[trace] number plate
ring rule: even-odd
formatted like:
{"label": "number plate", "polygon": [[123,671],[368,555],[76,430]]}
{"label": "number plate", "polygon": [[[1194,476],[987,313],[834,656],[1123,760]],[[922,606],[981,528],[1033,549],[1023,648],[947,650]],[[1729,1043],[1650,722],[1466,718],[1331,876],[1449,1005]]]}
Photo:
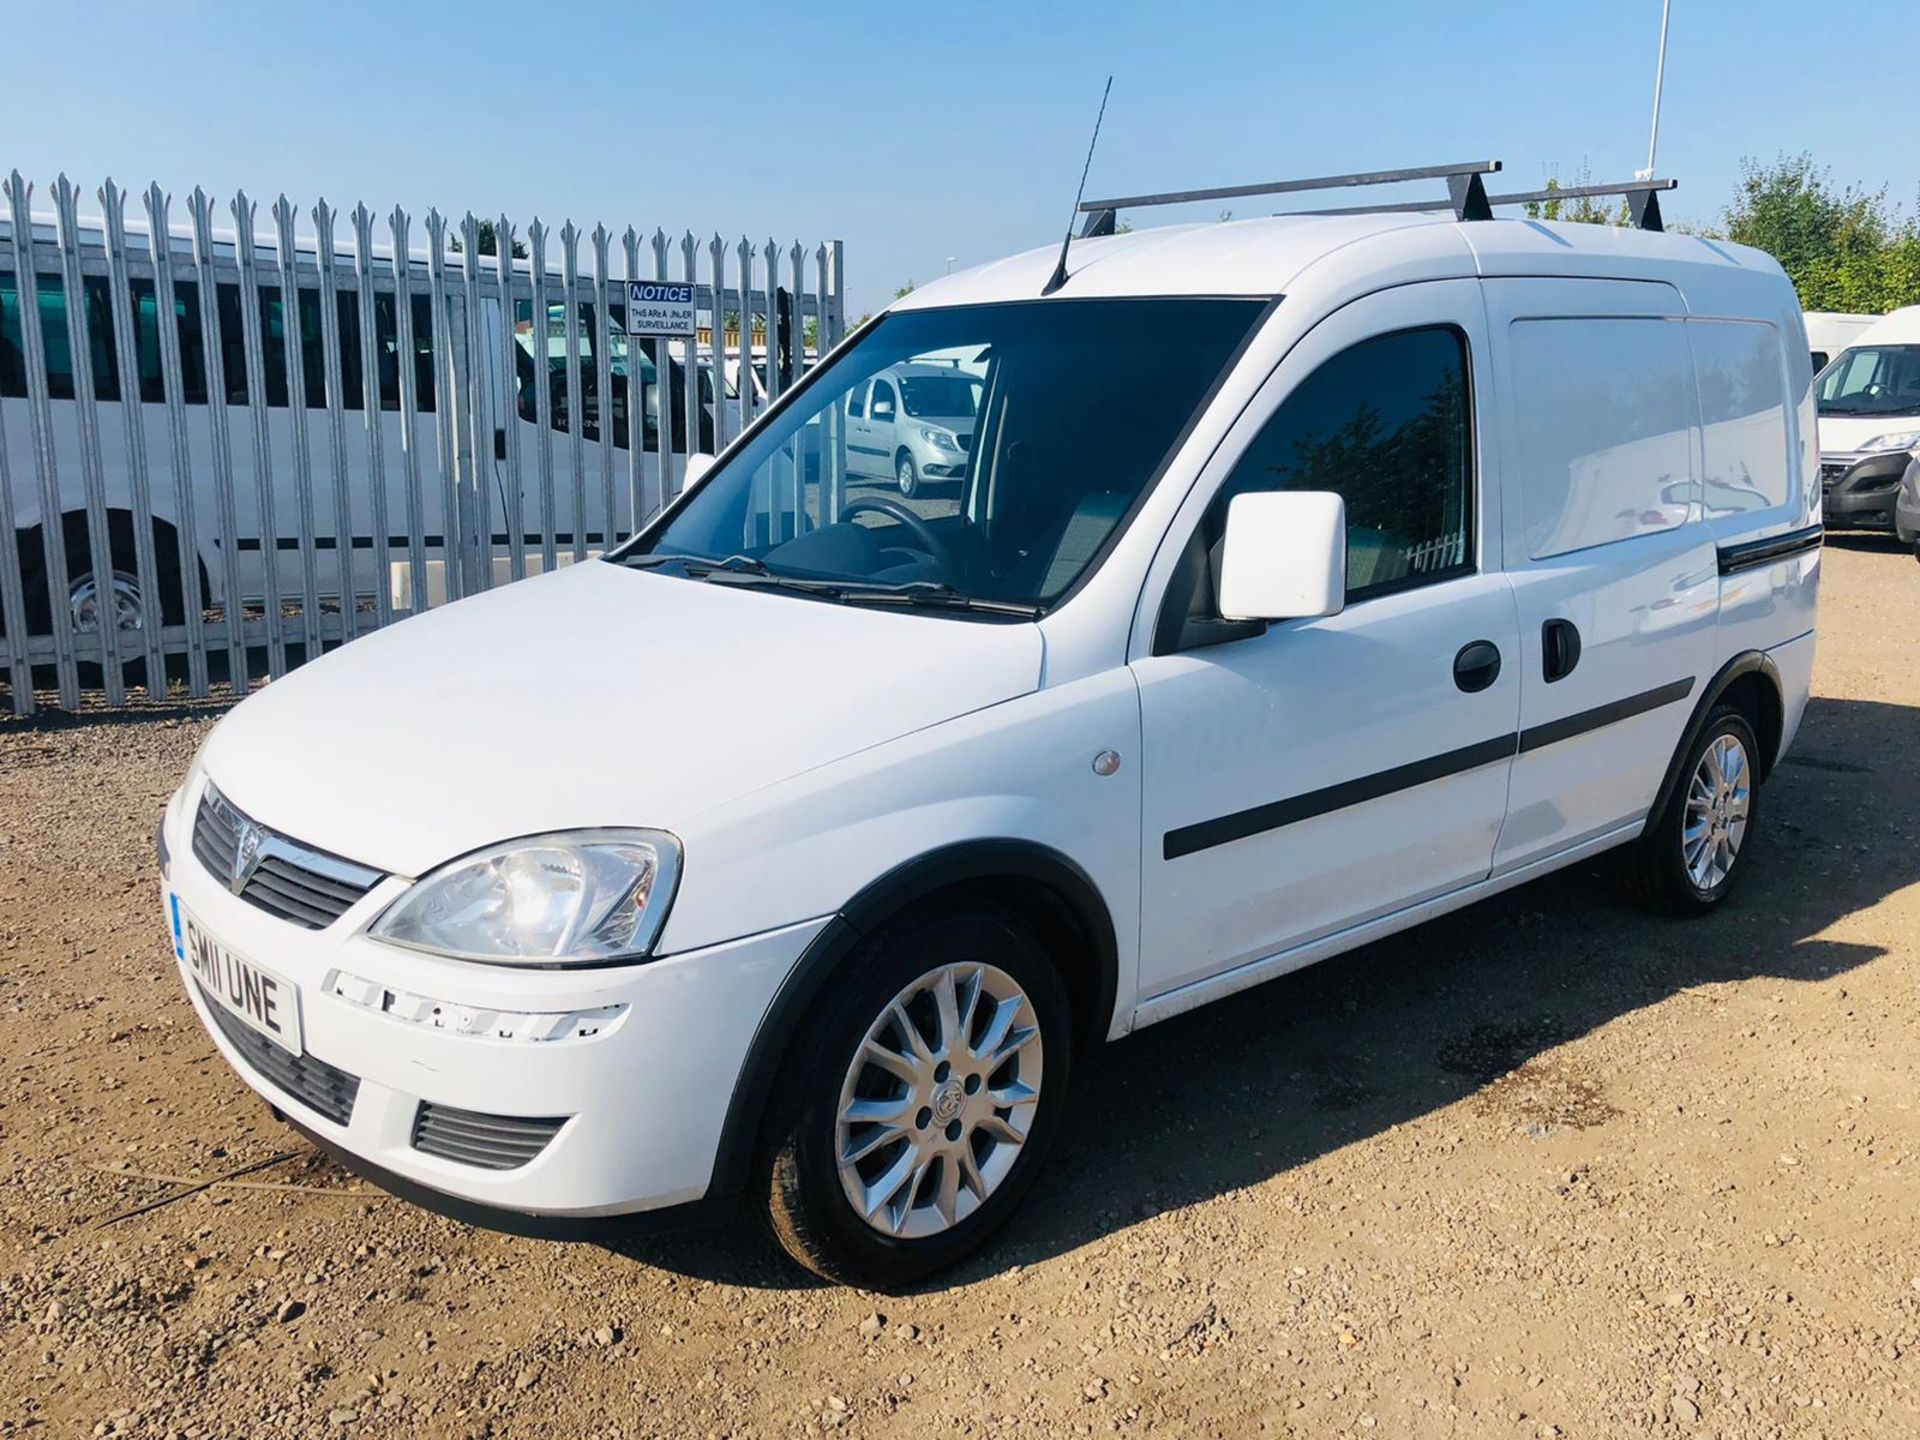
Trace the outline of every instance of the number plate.
{"label": "number plate", "polygon": [[302,1054],[300,1001],[297,987],[285,978],[238,955],[211,937],[175,896],[169,898],[176,950],[199,982],[203,994],[241,1022],[295,1057]]}

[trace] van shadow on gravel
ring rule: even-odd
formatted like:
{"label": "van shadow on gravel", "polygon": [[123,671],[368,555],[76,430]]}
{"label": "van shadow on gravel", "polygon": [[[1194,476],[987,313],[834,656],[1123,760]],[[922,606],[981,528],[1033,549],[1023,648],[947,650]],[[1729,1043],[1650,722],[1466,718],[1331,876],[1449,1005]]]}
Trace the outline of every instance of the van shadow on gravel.
{"label": "van shadow on gravel", "polygon": [[[1601,1075],[1586,1073],[1582,1059],[1548,1053],[1621,1016],[1694,986],[1747,980],[1820,981],[1877,958],[1882,949],[1815,938],[1838,919],[1919,880],[1920,787],[1895,782],[1920,750],[1920,708],[1815,698],[1793,750],[1763,791],[1763,813],[1741,889],[1722,913],[1691,923],[1642,914],[1615,893],[1604,860],[1578,867],[1141,1032],[1080,1061],[1062,1144],[1020,1214],[984,1255],[929,1284],[933,1290],[1068,1252],[1153,1214],[1261,1183],[1326,1153],[1464,1099],[1531,1135],[1606,1122],[1614,1113]],[[785,1289],[811,1280],[783,1261],[754,1226],[622,1244],[617,1252],[634,1261],[732,1284]]]}

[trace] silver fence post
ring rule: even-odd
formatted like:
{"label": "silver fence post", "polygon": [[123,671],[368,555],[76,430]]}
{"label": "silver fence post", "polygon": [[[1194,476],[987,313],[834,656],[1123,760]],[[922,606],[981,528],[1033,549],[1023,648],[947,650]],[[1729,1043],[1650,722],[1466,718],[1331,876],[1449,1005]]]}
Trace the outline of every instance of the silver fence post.
{"label": "silver fence post", "polygon": [[725,244],[717,231],[709,244],[712,292],[710,361],[712,369],[715,413],[715,453],[725,450],[731,437],[726,394],[726,379],[724,363],[726,297],[725,276]]}
{"label": "silver fence post", "polygon": [[[126,450],[136,575],[140,596],[148,698],[164,695],[167,688],[163,634],[164,617],[156,550],[151,488],[145,444],[144,409],[124,221],[124,195],[109,177],[97,193],[101,204],[108,274],[109,302]],[[183,595],[186,572],[182,572]]]}
{"label": "silver fence post", "polygon": [[510,219],[504,213],[496,220],[496,268],[499,288],[501,351],[494,361],[502,367],[501,413],[495,421],[504,443],[505,481],[503,530],[508,535],[508,562],[510,579],[516,581],[525,577],[525,507],[518,440],[517,349],[514,333],[515,291],[513,261],[514,233]]}
{"label": "silver fence post", "polygon": [[327,412],[327,428],[334,497],[336,558],[341,642],[351,641],[358,634],[359,620],[353,568],[354,517],[347,462],[343,358],[339,330],[339,296],[337,259],[335,249],[335,214],[322,197],[314,207],[320,287],[320,318]]}
{"label": "silver fence post", "polygon": [[584,410],[582,387],[578,251],[580,233],[568,218],[559,232],[562,249],[563,284],[565,296],[565,365],[567,404],[567,434],[572,503],[571,530],[575,562],[586,559],[585,499]]}
{"label": "silver fence post", "polygon": [[830,284],[828,303],[830,311],[830,323],[823,326],[822,354],[842,340],[846,332],[845,277],[844,241],[834,240],[829,242]]}
{"label": "silver fence post", "polygon": [[[119,633],[113,612],[111,533],[106,511],[91,341],[87,321],[87,295],[80,264],[81,242],[77,219],[77,191],[64,174],[57,178],[53,192],[78,434],[90,577],[94,588],[96,625],[92,637],[76,637],[76,648],[98,649],[107,704],[118,707],[125,702],[124,681],[118,650]],[[66,557],[69,569],[74,568],[71,553]]]}
{"label": "silver fence post", "polygon": [[306,381],[306,345],[302,315],[297,243],[295,233],[296,211],[283,192],[273,209],[279,267],[289,426],[291,435],[299,547],[301,608],[300,642],[303,661],[315,658],[322,650],[311,480],[311,458]]}
{"label": "silver fence post", "polygon": [[[389,264],[395,291],[395,321],[399,403],[398,419],[406,518],[410,613],[418,614],[428,606],[424,528],[424,506],[421,491],[418,361],[418,338],[414,328],[412,270],[408,238],[408,217],[397,205],[388,218],[392,247]],[[431,314],[428,339],[431,346]]]}
{"label": "silver fence post", "polygon": [[[697,243],[690,229],[680,241],[683,280],[695,300],[694,329],[686,338],[682,368],[687,426],[683,458],[688,460],[695,452],[703,452],[707,447],[701,443],[702,423],[705,413],[700,393],[697,302],[698,294],[696,265]],[[683,487],[686,471],[683,464],[679,481],[670,478],[663,483],[663,492],[671,501]]]}
{"label": "silver fence post", "polygon": [[36,706],[28,641],[24,588],[11,474],[7,463],[4,418],[0,415],[0,610],[8,619],[4,636],[6,669],[12,710],[19,717],[33,714]]}
{"label": "silver fence post", "polygon": [[[202,584],[197,485],[192,463],[186,407],[185,374],[180,338],[185,306],[178,301],[168,209],[169,199],[156,183],[151,183],[144,199],[149,219],[149,255],[154,268],[155,304],[163,393],[167,409],[171,468],[176,504],[179,564],[183,594],[189,695],[200,699],[209,693],[209,668],[205,629],[205,590]],[[203,364],[203,388],[208,378]]]}
{"label": "silver fence post", "polygon": [[[599,223],[590,236],[596,264],[593,280],[593,358],[596,390],[595,417],[600,454],[600,498],[602,506],[601,543],[603,552],[614,548],[617,529],[613,465],[617,445],[613,411],[611,344],[613,332],[608,284],[609,232]],[[637,402],[640,374],[630,347],[627,354],[629,374],[628,410]],[[585,429],[584,406],[581,429]]]}
{"label": "silver fence post", "polygon": [[[672,495],[671,478],[673,452],[672,419],[673,403],[671,341],[667,335],[653,336],[655,351],[655,402],[659,412],[656,429],[657,476],[650,502],[650,514],[658,514],[666,507]],[[668,280],[668,243],[664,230],[657,228],[652,241],[654,256],[654,278],[662,283]],[[641,523],[636,515],[635,529]]]}
{"label": "silver fence post", "polygon": [[429,237],[430,300],[439,383],[436,410],[440,443],[442,525],[442,570],[447,601],[459,598],[465,593],[465,575],[460,550],[460,489],[463,473],[459,458],[467,373],[456,339],[446,278],[447,233],[445,219],[432,207],[423,220]]}
{"label": "silver fence post", "polygon": [[[222,613],[229,667],[228,685],[235,698],[250,690],[249,663],[237,546],[237,518],[229,421],[230,394],[227,383],[219,302],[220,288],[212,229],[212,200],[197,186],[189,198],[207,394],[208,425],[223,582]],[[250,402],[262,398],[248,394]]]}
{"label": "silver fence post", "polygon": [[384,425],[379,377],[378,312],[372,244],[372,214],[364,203],[357,204],[350,218],[355,237],[355,275],[361,380],[361,412],[368,459],[369,523],[376,626],[383,627],[392,622],[393,612],[389,561],[391,526],[389,497],[384,456]]}
{"label": "silver fence post", "polygon": [[530,344],[535,393],[535,417],[538,440],[542,573],[550,573],[557,565],[557,553],[554,474],[552,446],[551,369],[548,348],[548,311],[545,251],[546,227],[536,216],[527,227],[531,258]]}
{"label": "silver fence post", "polygon": [[463,432],[468,462],[462,474],[462,560],[467,572],[466,593],[473,594],[492,587],[492,532],[488,478],[493,472],[492,446],[488,434],[491,410],[487,371],[492,359],[485,345],[480,290],[479,222],[470,210],[462,221],[462,266],[464,323],[462,344],[469,379]]}
{"label": "silver fence post", "polygon": [[263,300],[258,279],[255,225],[256,205],[240,190],[229,207],[236,221],[235,253],[239,269],[243,360],[252,425],[253,479],[260,530],[259,544],[270,679],[286,674],[284,615],[279,580],[277,507],[275,501],[270,424],[270,398],[267,392],[262,316]]}
{"label": "silver fence post", "polygon": [[[631,529],[638,530],[646,513],[645,456],[645,397],[644,378],[639,339],[629,334],[626,338],[628,375],[627,438],[628,442],[627,493]],[[640,280],[640,237],[634,226],[629,226],[623,236],[625,279],[628,284]],[[631,320],[631,301],[629,297],[623,312]]]}

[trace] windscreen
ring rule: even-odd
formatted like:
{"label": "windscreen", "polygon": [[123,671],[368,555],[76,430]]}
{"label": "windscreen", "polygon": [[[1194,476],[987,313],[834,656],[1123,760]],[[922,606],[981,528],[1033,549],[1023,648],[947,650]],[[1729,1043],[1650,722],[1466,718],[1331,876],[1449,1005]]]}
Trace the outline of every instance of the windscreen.
{"label": "windscreen", "polygon": [[[1156,298],[1023,302],[892,313],[808,378],[803,389],[715,467],[660,527],[614,558],[694,579],[749,584],[854,603],[922,602],[939,608],[1036,614],[1062,597],[1099,560],[1264,308],[1258,300]],[[954,373],[926,375],[933,364]]]}
{"label": "windscreen", "polygon": [[1855,417],[1920,415],[1920,345],[1856,346],[1845,351],[1820,374],[1816,386],[1818,414],[1825,416]]}
{"label": "windscreen", "polygon": [[976,411],[979,381],[971,377],[909,377],[902,378],[901,388],[903,404],[910,415],[940,417],[971,417]]}

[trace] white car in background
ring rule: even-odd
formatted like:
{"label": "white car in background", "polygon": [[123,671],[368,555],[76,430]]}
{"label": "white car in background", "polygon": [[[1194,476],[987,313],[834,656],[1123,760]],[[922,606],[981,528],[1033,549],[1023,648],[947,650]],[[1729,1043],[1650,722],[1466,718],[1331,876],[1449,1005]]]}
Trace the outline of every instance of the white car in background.
{"label": "white car in background", "polygon": [[[1077,240],[1070,270],[1051,247],[921,287],[833,352],[636,539],[611,554],[434,610],[317,659],[240,703],[215,727],[163,815],[162,897],[185,992],[227,1062],[317,1143],[408,1196],[507,1228],[681,1223],[749,1196],[790,1253],[825,1276],[872,1287],[903,1286],[974,1251],[1016,1211],[1069,1115],[1067,1085],[1089,1048],[1612,849],[1635,893],[1666,912],[1712,912],[1738,882],[1764,782],[1799,728],[1812,672],[1821,534],[1807,343],[1794,290],[1772,259],[1742,246],[1638,230],[1399,213],[1206,224]],[[836,472],[866,461],[855,419],[885,466],[945,454],[955,482],[912,503]]]}
{"label": "white car in background", "polygon": [[889,367],[846,398],[848,470],[851,475],[893,480],[903,498],[917,495],[923,481],[953,481],[964,474],[983,387],[979,376],[955,364],[905,363]]}

